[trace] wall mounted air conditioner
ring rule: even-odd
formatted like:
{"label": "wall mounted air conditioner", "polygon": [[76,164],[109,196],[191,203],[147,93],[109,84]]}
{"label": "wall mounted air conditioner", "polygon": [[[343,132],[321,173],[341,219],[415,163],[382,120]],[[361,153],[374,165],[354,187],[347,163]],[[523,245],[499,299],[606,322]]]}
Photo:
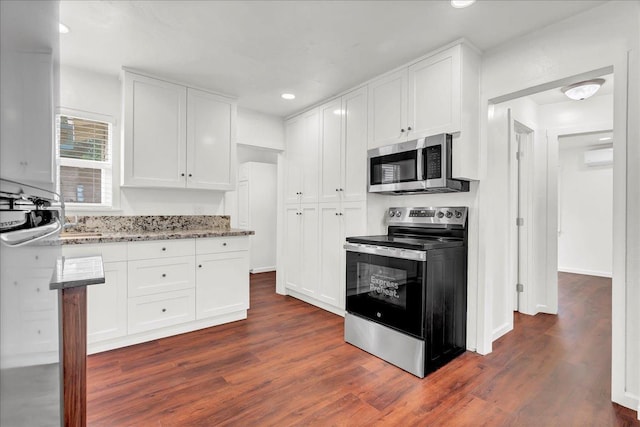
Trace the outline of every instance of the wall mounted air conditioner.
{"label": "wall mounted air conditioner", "polygon": [[612,147],[606,148],[584,151],[584,162],[585,166],[589,167],[598,166],[607,166],[613,164],[613,149]]}

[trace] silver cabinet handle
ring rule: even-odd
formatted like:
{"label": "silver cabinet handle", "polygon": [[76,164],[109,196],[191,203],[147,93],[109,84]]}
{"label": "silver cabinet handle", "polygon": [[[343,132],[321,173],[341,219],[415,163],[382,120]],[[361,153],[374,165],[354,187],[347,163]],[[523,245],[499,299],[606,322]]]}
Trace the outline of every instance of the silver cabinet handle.
{"label": "silver cabinet handle", "polygon": [[0,239],[5,246],[16,247],[40,240],[58,233],[62,229],[62,225],[59,219],[56,218],[53,223],[40,227],[13,231],[0,234]]}

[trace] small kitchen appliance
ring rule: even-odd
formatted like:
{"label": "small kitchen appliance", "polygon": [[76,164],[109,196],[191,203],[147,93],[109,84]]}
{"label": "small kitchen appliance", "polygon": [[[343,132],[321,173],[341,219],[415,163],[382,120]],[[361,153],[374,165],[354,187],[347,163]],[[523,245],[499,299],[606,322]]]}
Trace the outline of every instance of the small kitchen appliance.
{"label": "small kitchen appliance", "polygon": [[452,134],[439,134],[433,136],[368,150],[368,191],[389,194],[461,192],[469,191],[469,182],[452,178]]}
{"label": "small kitchen appliance", "polygon": [[387,361],[421,378],[464,352],[466,348],[467,278],[467,207],[405,207],[388,209],[388,231],[386,235],[348,237],[344,246],[346,250],[346,292],[345,341]]}

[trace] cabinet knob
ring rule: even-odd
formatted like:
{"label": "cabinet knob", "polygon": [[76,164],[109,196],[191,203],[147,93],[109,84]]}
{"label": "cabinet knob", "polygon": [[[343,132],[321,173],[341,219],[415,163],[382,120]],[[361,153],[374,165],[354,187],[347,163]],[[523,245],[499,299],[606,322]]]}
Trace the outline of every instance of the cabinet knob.
{"label": "cabinet knob", "polygon": [[409,131],[413,130],[412,129],[412,127],[410,126],[406,129]]}
{"label": "cabinet knob", "polygon": [[342,212],[338,214],[341,216],[344,214]]}
{"label": "cabinet knob", "polygon": [[40,292],[40,288],[36,288],[36,292],[40,293],[38,292]]}
{"label": "cabinet knob", "polygon": [[202,265],[200,264],[197,266],[200,268],[202,268]]}
{"label": "cabinet knob", "polygon": [[188,174],[188,177],[192,177],[192,174]]}
{"label": "cabinet knob", "polygon": [[166,247],[164,247],[163,246],[162,251],[166,251]]}
{"label": "cabinet knob", "polygon": [[401,129],[401,133],[404,133],[405,131],[405,129]]}
{"label": "cabinet knob", "polygon": [[181,176],[184,177],[185,175],[185,173],[181,173]]}
{"label": "cabinet knob", "polygon": [[162,275],[163,278],[167,276],[166,275],[164,272]]}
{"label": "cabinet knob", "polygon": [[338,189],[342,192],[345,190],[342,188]]}
{"label": "cabinet knob", "polygon": [[164,309],[163,307],[162,312],[166,312],[167,311],[165,307]]}
{"label": "cabinet knob", "polygon": [[223,246],[227,246],[227,243],[225,242],[222,243]]}
{"label": "cabinet knob", "polygon": [[336,189],[335,191],[338,192],[341,190],[337,188]]}

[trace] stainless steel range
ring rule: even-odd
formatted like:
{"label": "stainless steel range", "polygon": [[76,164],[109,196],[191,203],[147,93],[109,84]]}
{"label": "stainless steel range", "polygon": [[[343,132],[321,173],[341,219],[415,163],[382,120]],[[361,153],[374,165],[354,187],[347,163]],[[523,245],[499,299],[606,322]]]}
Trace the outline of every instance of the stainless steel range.
{"label": "stainless steel range", "polygon": [[389,208],[388,213],[388,231],[386,235],[351,237],[346,238],[346,288],[345,341],[385,360],[421,378],[466,351],[467,274],[467,223],[468,207],[418,207],[414,208]]}

